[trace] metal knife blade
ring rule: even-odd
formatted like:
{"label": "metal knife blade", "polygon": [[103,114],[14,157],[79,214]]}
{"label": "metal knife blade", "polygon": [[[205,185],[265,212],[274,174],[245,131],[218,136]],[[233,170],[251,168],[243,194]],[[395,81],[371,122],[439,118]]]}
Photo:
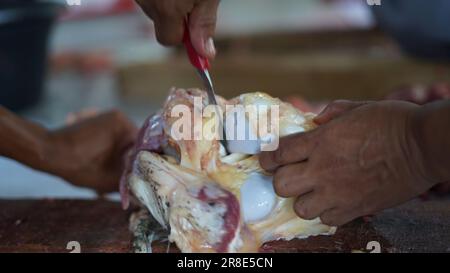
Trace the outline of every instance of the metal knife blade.
{"label": "metal knife blade", "polygon": [[220,137],[220,141],[226,152],[226,154],[229,154],[228,145],[226,138],[226,133],[224,119],[220,108],[215,97],[214,87],[212,81],[209,71],[209,62],[207,58],[200,56],[193,46],[192,44],[189,27],[189,21],[186,17],[185,23],[185,27],[183,39],[183,42],[186,49],[189,60],[193,66],[197,69],[199,75],[202,80],[208,96],[208,105],[215,105],[216,114],[219,119],[219,131],[221,128],[222,134]]}
{"label": "metal knife blade", "polygon": [[213,84],[208,69],[197,69],[199,75],[202,80],[207,92],[209,105],[215,105],[216,114],[219,118],[219,130],[223,131],[220,137],[220,141],[225,150],[226,154],[229,154],[228,145],[226,138],[226,131],[225,124],[221,109],[220,108],[215,97],[215,93]]}

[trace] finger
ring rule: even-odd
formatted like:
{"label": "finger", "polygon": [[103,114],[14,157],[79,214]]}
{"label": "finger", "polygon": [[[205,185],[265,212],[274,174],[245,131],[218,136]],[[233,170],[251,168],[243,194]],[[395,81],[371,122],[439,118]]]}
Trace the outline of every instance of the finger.
{"label": "finger", "polygon": [[159,20],[154,20],[156,38],[161,45],[167,46],[171,46],[181,44],[184,32],[184,16],[161,16]]}
{"label": "finger", "polygon": [[278,196],[286,198],[291,197],[297,196],[308,193],[313,190],[313,186],[311,182],[303,178],[307,165],[306,161],[301,163],[298,163],[284,166],[279,168],[274,175],[273,182],[275,191]]}
{"label": "finger", "polygon": [[195,7],[191,13],[189,19],[189,26],[191,34],[191,39],[193,46],[200,55],[206,58],[210,59],[214,58],[216,54],[216,50],[214,44],[213,37],[215,32],[217,16],[217,12],[220,0],[205,0],[200,2]]}
{"label": "finger", "polygon": [[184,31],[184,21],[189,11],[191,11],[194,6],[194,1],[178,1],[170,0],[160,1],[136,0],[146,15],[152,19],[154,24],[156,38],[160,44],[167,46],[176,45],[182,42]]}
{"label": "finger", "polygon": [[312,220],[320,216],[322,213],[331,208],[331,205],[324,201],[318,193],[313,191],[306,194],[299,196],[296,201],[294,205],[294,209],[297,215],[301,218],[307,220]]}
{"label": "finger", "polygon": [[345,100],[338,100],[329,104],[319,115],[315,117],[314,122],[320,125],[327,123],[332,120],[337,118],[343,114],[349,111],[369,103],[370,102],[356,102]]}
{"label": "finger", "polygon": [[279,146],[277,150],[268,152],[261,152],[259,156],[259,161],[262,168],[270,172],[275,170],[279,167],[283,165],[301,162],[307,159],[315,147],[317,142],[317,138],[320,128],[315,129],[315,130],[304,133],[300,133],[291,135],[281,138],[279,142]]}
{"label": "finger", "polygon": [[160,10],[157,6],[155,1],[147,0],[136,0],[137,3],[145,14],[146,15],[151,19],[154,23],[159,20],[159,16],[158,15]]}
{"label": "finger", "polygon": [[324,212],[320,215],[321,222],[324,224],[331,226],[341,226],[349,222],[358,217],[358,214],[354,212],[356,211],[354,210],[350,210],[344,211],[336,207],[336,208],[331,209]]}

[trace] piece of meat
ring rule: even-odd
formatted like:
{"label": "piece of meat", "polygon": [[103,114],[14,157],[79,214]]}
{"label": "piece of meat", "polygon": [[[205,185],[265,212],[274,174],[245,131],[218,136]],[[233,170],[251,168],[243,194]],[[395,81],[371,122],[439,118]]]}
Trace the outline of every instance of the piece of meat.
{"label": "piece of meat", "polygon": [[132,165],[140,151],[147,151],[154,152],[158,153],[163,151],[163,147],[167,146],[167,139],[164,132],[163,127],[163,120],[160,113],[158,113],[153,115],[146,119],[141,129],[140,129],[136,143],[126,154],[125,165],[124,171],[121,177],[119,191],[121,196],[121,200],[123,209],[127,209],[129,206],[129,191],[127,183],[127,180],[133,170],[133,166]]}
{"label": "piece of meat", "polygon": [[[169,240],[176,243],[182,252],[256,252],[264,242],[282,239],[287,240],[312,236],[333,234],[337,228],[323,225],[319,219],[307,220],[299,218],[293,210],[294,199],[279,198],[274,192],[271,175],[260,168],[256,153],[261,149],[271,146],[268,139],[272,140],[282,136],[310,130],[316,127],[313,121],[314,115],[297,110],[291,105],[262,93],[254,93],[244,94],[229,101],[217,97],[220,107],[225,110],[227,137],[232,153],[228,155],[224,153],[218,138],[220,130],[214,131],[212,139],[202,135],[219,122],[210,116],[200,115],[205,111],[207,96],[205,92],[197,89],[172,89],[163,108],[154,124],[147,122],[142,129],[139,141],[130,157],[129,169],[124,173],[123,188],[128,188],[161,226],[169,231]],[[244,130],[255,138],[232,140],[230,129],[237,129],[242,121]],[[260,117],[265,115],[269,121],[266,125],[266,130],[259,130],[261,124],[252,123],[252,117]],[[179,120],[183,116],[190,125],[177,131]],[[151,124],[155,125],[156,133],[148,134]],[[196,129],[196,124],[200,124],[201,134]],[[179,136],[191,134],[191,138],[183,138]],[[232,111],[224,105],[236,107]],[[179,116],[182,109],[189,111]]]}

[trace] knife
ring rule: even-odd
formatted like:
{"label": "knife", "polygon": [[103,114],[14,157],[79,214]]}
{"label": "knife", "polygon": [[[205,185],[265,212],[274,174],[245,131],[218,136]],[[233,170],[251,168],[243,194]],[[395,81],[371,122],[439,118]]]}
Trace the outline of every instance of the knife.
{"label": "knife", "polygon": [[208,105],[216,105],[216,113],[219,118],[219,125],[222,130],[223,136],[220,141],[224,148],[227,154],[229,154],[228,145],[226,138],[226,134],[225,125],[223,121],[223,117],[220,114],[219,106],[216,100],[215,95],[214,87],[212,81],[211,76],[209,72],[210,66],[208,59],[203,57],[199,55],[193,46],[191,40],[188,21],[186,19],[183,40],[184,45],[191,64],[196,68],[199,75],[203,83],[207,93],[208,97]]}

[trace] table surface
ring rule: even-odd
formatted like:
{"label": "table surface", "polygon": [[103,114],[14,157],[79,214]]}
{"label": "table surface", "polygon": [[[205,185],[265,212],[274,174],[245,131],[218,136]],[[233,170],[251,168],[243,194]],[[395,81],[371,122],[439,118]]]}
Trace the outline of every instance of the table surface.
{"label": "table surface", "polygon": [[131,238],[128,228],[128,216],[126,212],[122,211],[119,204],[109,201],[65,200],[0,200],[0,252],[71,252],[67,248],[68,244],[73,241],[78,242],[81,248],[81,252],[129,252]]}
{"label": "table surface", "polygon": [[[52,200],[0,200],[0,252],[71,252],[67,248],[69,242],[74,241],[79,243],[81,252],[130,252],[132,237],[128,229],[128,220],[130,213],[123,211],[118,203],[104,200]],[[359,220],[353,222],[340,228],[334,236],[317,236],[305,240],[281,241],[268,243],[261,248],[261,252],[343,252],[366,251],[367,244],[372,241],[379,242],[382,252],[450,252],[450,199],[434,199],[426,201],[415,200],[399,207],[385,211],[367,221]],[[153,247],[154,252],[167,252],[167,243],[154,242]],[[178,252],[173,245],[169,252]]]}

